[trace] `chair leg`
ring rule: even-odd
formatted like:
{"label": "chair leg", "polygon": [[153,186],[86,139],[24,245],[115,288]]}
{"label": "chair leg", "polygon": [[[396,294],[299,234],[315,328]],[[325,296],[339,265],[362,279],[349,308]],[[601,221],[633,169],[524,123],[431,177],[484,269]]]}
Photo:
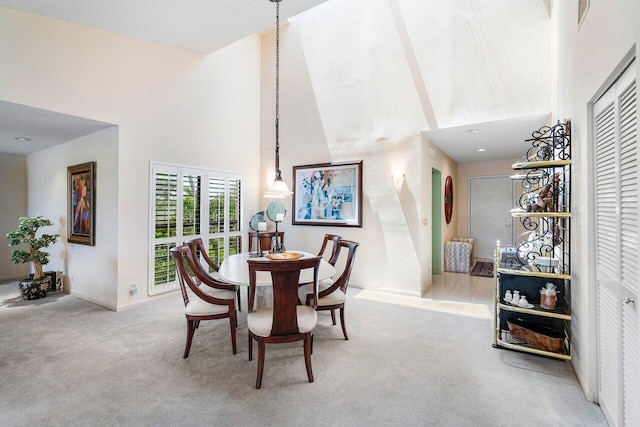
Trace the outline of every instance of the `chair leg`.
{"label": "chair leg", "polygon": [[311,340],[310,347],[311,345],[310,351],[312,355],[313,353],[313,347],[314,339],[313,337],[315,336],[311,335]]}
{"label": "chair leg", "polygon": [[252,352],[253,344],[252,346],[253,341],[250,332],[248,335],[248,349],[249,361],[252,361]]}
{"label": "chair leg", "polygon": [[307,334],[304,339],[304,350],[305,364],[308,378],[309,382],[314,382],[312,370],[311,359],[311,351],[313,335]]}
{"label": "chair leg", "polygon": [[340,308],[340,312],[341,324],[345,340],[347,340],[349,339],[347,334],[345,322],[344,317],[344,306]]}
{"label": "chair leg", "polygon": [[258,340],[258,363],[256,383],[256,389],[260,389],[262,380],[264,364],[265,356],[265,342],[262,340]]}
{"label": "chair leg", "polygon": [[187,339],[184,353],[183,358],[187,358],[189,354],[193,336],[196,328],[196,321],[191,320],[187,320]]}
{"label": "chair leg", "polygon": [[238,311],[242,311],[241,308],[241,296],[240,287],[238,286],[236,290],[237,296],[238,307]]}
{"label": "chair leg", "polygon": [[237,354],[236,339],[236,333],[237,319],[235,315],[235,310],[230,317],[230,327],[232,346],[232,350],[234,355]]}
{"label": "chair leg", "polygon": [[336,321],[335,312],[332,308],[331,311],[331,316],[333,325],[336,325]]}
{"label": "chair leg", "polygon": [[194,321],[195,327],[195,329],[199,328],[200,321],[198,320],[196,321]]}

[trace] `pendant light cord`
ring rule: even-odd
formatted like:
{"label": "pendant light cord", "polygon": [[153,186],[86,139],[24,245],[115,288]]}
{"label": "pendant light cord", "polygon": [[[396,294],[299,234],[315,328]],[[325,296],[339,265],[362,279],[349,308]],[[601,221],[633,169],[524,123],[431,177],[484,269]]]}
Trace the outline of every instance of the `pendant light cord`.
{"label": "pendant light cord", "polygon": [[279,8],[281,0],[275,0],[276,4],[276,94],[275,117],[276,147],[275,158],[276,180],[281,179],[281,172],[279,166],[279,147],[280,149],[279,140],[279,55],[280,33],[280,28],[279,24],[280,18]]}

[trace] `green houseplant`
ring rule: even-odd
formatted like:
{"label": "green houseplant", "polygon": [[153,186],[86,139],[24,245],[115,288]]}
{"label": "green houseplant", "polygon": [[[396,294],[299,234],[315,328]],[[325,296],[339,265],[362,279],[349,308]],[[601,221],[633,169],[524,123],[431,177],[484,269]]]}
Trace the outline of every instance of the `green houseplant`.
{"label": "green houseplant", "polygon": [[32,217],[21,217],[19,223],[18,229],[7,234],[9,241],[9,246],[14,246],[22,244],[28,244],[28,250],[20,249],[13,249],[11,253],[11,261],[16,264],[31,262],[35,271],[33,277],[21,280],[19,286],[22,295],[24,299],[37,299],[45,296],[50,284],[51,278],[43,273],[43,266],[49,262],[49,253],[42,250],[56,242],[59,236],[58,234],[42,234],[39,238],[35,235],[41,227],[54,225],[51,221],[39,215]]}

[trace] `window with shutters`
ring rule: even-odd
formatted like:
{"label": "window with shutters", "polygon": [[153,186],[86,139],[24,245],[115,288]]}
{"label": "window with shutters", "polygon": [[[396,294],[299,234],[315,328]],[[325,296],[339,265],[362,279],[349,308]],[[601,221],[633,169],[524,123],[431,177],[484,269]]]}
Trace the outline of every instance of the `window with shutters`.
{"label": "window with shutters", "polygon": [[151,194],[150,254],[149,295],[157,294],[173,290],[178,288],[173,260],[169,252],[171,248],[191,239],[201,237],[206,244],[209,256],[215,263],[220,264],[227,255],[242,252],[242,219],[245,179],[245,175],[201,169],[166,164],[151,163]]}

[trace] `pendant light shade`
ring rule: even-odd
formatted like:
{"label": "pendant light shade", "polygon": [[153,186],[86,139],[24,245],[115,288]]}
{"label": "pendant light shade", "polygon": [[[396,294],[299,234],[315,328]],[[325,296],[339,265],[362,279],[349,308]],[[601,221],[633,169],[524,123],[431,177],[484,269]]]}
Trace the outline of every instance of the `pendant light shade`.
{"label": "pendant light shade", "polygon": [[269,198],[285,198],[292,194],[286,183],[280,178],[275,180],[270,184],[268,191],[267,189],[262,197]]}
{"label": "pendant light shade", "polygon": [[289,188],[282,178],[279,163],[279,79],[279,12],[280,0],[269,0],[272,2],[276,3],[276,103],[275,134],[276,138],[275,159],[275,177],[274,182],[270,185],[268,190],[264,193],[263,197],[268,198],[285,198],[294,193]]}

